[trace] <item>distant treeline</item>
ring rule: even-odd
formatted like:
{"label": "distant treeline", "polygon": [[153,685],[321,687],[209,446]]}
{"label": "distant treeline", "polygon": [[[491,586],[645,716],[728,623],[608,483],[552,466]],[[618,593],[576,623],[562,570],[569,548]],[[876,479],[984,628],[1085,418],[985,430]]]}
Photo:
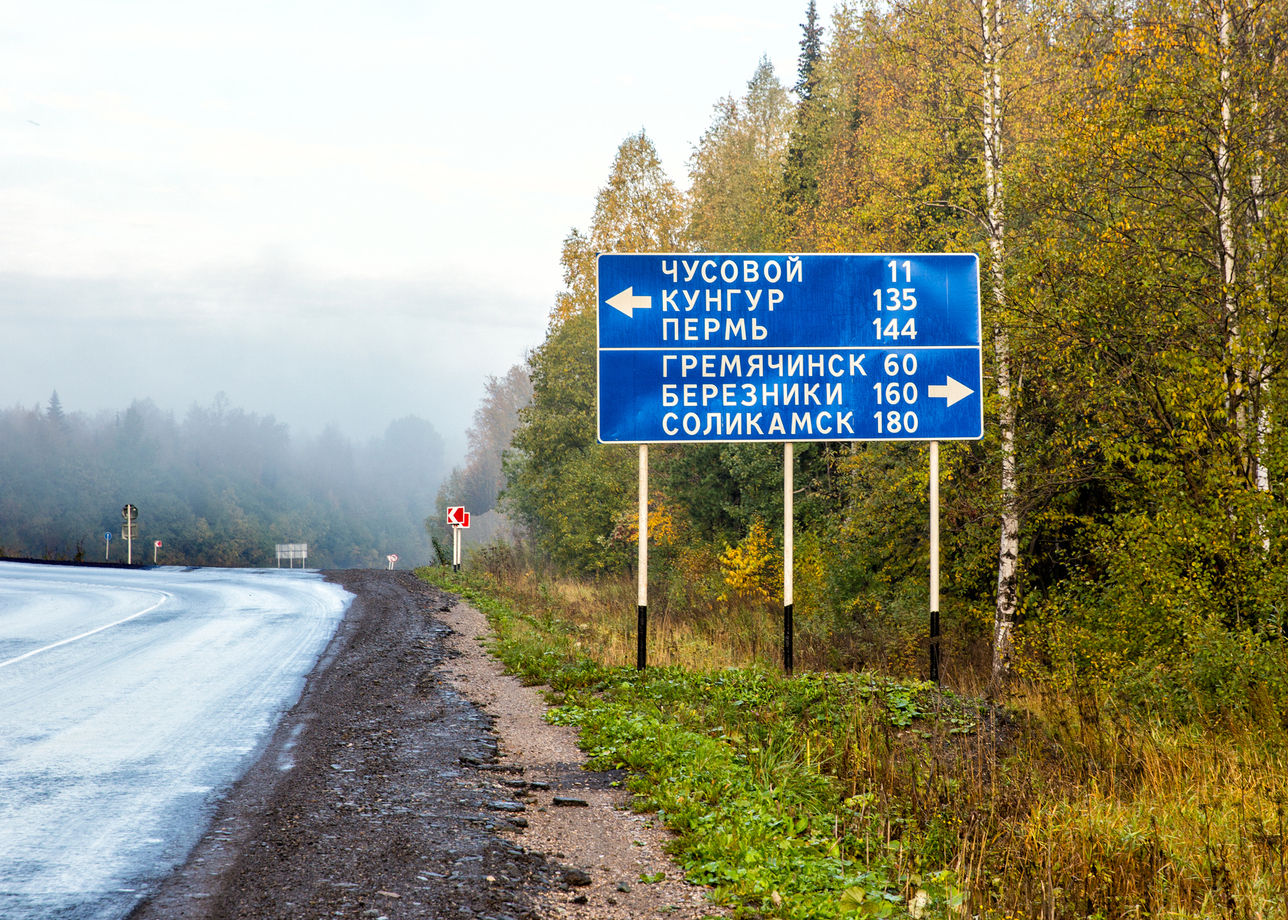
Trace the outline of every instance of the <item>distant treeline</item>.
{"label": "distant treeline", "polygon": [[444,441],[429,422],[413,416],[391,422],[383,436],[358,445],[330,427],[315,438],[293,440],[285,423],[229,406],[222,394],[208,407],[193,406],[181,420],[147,400],[135,401],[127,409],[90,416],[65,410],[55,392],[47,407],[0,410],[0,556],[63,560],[104,560],[106,532],[112,532],[111,559],[125,560],[121,508],[128,502],[140,509],[133,561],[151,563],[155,540],[163,541],[158,561],[172,565],[276,566],[275,543],[308,543],[310,567],[384,567],[386,554],[397,553],[404,564],[425,563],[430,550],[423,522],[432,509],[444,468]]}

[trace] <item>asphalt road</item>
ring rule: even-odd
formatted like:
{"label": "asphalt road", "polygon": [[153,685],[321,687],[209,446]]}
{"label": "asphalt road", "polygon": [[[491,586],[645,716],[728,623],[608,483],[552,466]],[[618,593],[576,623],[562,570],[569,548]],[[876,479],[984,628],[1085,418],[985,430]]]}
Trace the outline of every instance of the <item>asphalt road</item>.
{"label": "asphalt road", "polygon": [[118,920],[182,860],[206,829],[219,799],[255,760],[282,713],[291,706],[342,617],[351,596],[316,573],[299,570],[117,570],[0,562],[0,916],[10,920]]}

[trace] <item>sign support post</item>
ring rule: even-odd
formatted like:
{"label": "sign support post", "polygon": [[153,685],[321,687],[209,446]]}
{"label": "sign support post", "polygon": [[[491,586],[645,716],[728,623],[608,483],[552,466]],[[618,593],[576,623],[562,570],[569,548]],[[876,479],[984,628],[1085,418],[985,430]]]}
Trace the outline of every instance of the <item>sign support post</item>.
{"label": "sign support post", "polygon": [[124,535],[127,543],[127,565],[132,565],[132,545],[133,539],[136,534],[138,512],[136,506],[127,503],[122,510]]}
{"label": "sign support post", "polygon": [[[983,370],[978,257],[971,253],[601,253],[597,258],[597,438],[603,444],[784,443],[784,669],[793,670],[793,466],[795,441],[931,441],[932,477],[931,674],[938,681],[940,660],[938,565],[938,441],[979,439],[983,434]],[[641,498],[640,668],[645,664],[647,495]]]}
{"label": "sign support post", "polygon": [[929,591],[930,618],[929,629],[929,664],[930,680],[938,685],[940,681],[940,653],[941,637],[940,633],[939,566],[940,559],[939,508],[939,442],[931,440],[930,445],[929,491],[930,499],[930,558]]}
{"label": "sign support post", "polygon": [[648,444],[639,444],[639,481],[638,574],[637,636],[637,670],[641,671],[646,668],[647,658],[648,552]]}
{"label": "sign support post", "polygon": [[790,442],[784,442],[784,636],[783,657],[785,674],[790,677],[793,673],[794,655],[793,641],[794,631],[793,615],[794,571],[794,445]]}
{"label": "sign support post", "polygon": [[104,533],[105,541],[105,561],[110,561],[110,548],[112,536],[111,531]]}

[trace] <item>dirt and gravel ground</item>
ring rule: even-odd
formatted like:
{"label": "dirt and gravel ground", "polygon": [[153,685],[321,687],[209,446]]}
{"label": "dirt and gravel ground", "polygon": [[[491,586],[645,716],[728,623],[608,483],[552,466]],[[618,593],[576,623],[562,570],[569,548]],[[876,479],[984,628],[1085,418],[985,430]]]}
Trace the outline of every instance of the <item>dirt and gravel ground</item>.
{"label": "dirt and gravel ground", "polygon": [[209,831],[180,869],[131,914],[130,920],[272,920],[468,918],[614,920],[618,918],[697,918],[718,913],[701,889],[684,883],[662,850],[667,835],[647,817],[630,813],[618,774],[585,772],[571,730],[546,724],[540,694],[505,676],[481,646],[487,623],[479,613],[405,572],[350,570],[328,576],[356,595],[348,614],[311,677],[299,703],[285,716],[258,762],[222,802]]}

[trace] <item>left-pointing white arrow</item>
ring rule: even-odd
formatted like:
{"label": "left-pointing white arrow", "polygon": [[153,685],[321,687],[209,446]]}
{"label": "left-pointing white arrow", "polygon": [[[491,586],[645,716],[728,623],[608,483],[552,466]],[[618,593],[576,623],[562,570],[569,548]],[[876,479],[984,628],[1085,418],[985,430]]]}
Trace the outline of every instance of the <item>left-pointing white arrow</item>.
{"label": "left-pointing white arrow", "polygon": [[949,408],[962,399],[976,392],[948,375],[945,385],[930,385],[927,389],[928,397],[933,398],[946,398],[946,404]]}
{"label": "left-pointing white arrow", "polygon": [[633,295],[633,286],[608,299],[606,303],[624,314],[628,318],[632,318],[632,311],[636,309],[651,309],[651,297],[644,295]]}

